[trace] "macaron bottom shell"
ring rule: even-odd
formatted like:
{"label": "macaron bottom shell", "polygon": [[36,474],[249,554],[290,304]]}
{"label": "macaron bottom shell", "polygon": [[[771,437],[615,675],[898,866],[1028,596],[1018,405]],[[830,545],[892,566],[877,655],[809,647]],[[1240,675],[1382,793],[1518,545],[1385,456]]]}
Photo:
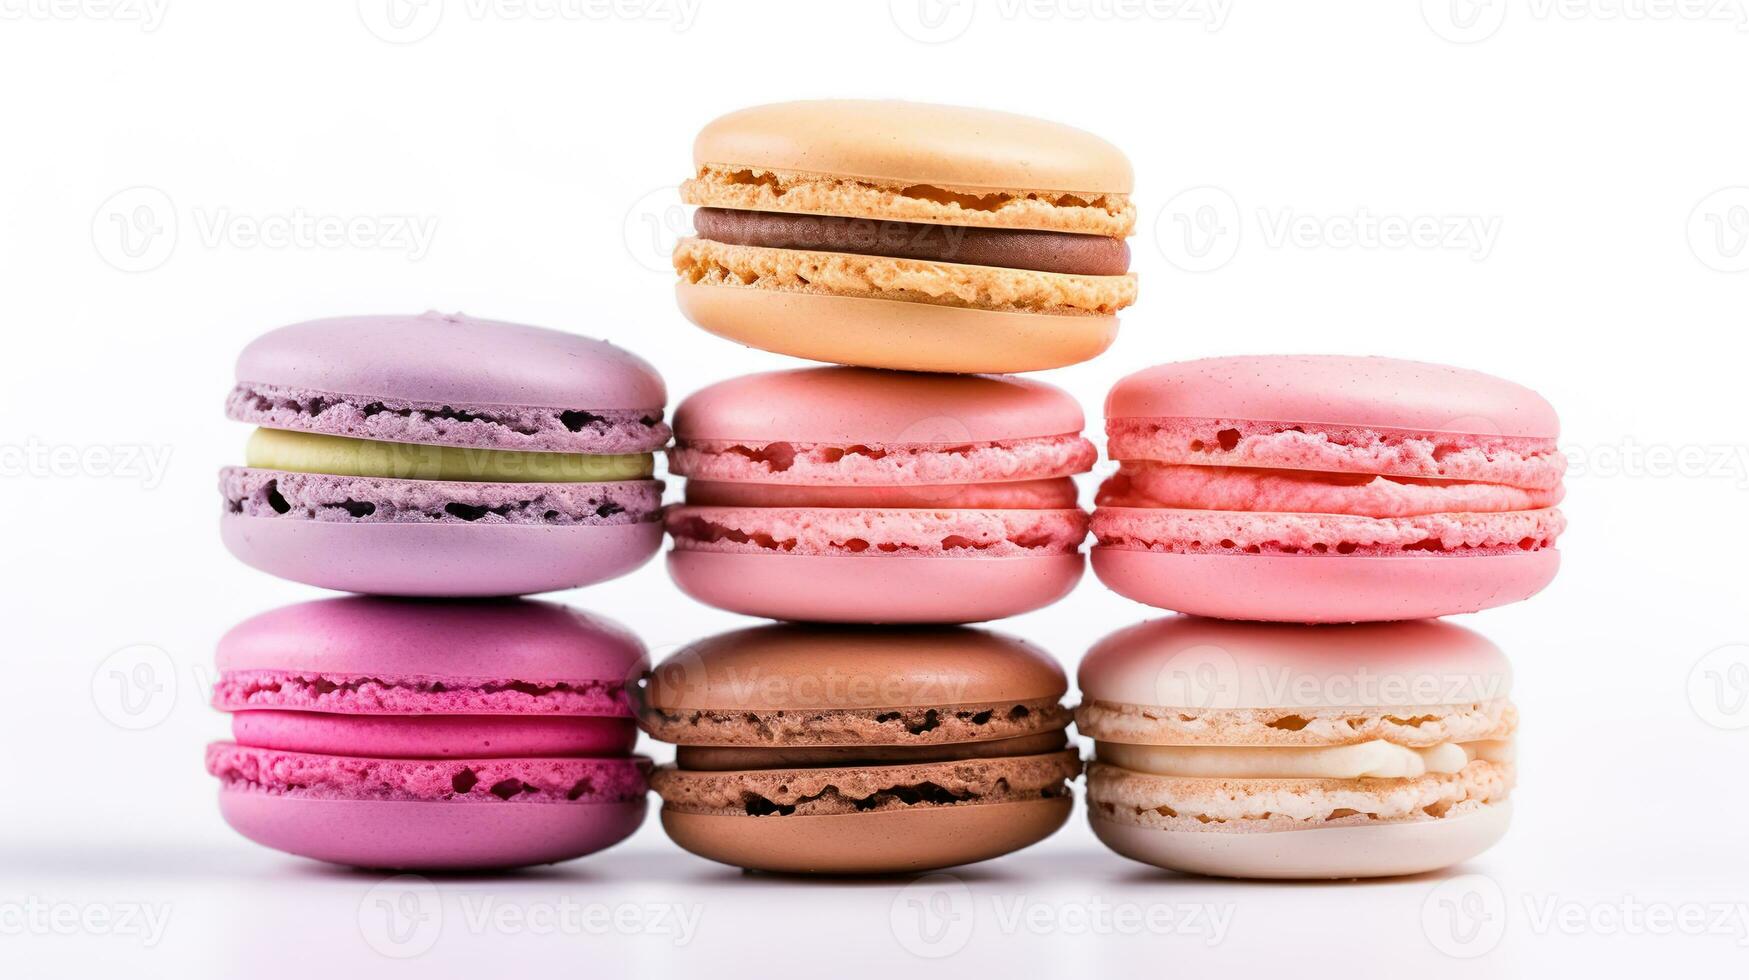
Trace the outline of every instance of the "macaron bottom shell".
{"label": "macaron bottom shell", "polygon": [[1091,565],[1098,578],[1116,593],[1155,607],[1221,619],[1303,623],[1330,623],[1412,620],[1478,611],[1529,598],[1549,584],[1559,568],[1559,551],[1552,548],[1512,553],[1413,557],[1338,555],[1250,555],[1184,554],[1101,547],[1091,549]]}
{"label": "macaron bottom shell", "polygon": [[227,514],[221,517],[221,536],[228,550],[246,564],[281,578],[329,589],[384,595],[438,597],[482,597],[532,594],[582,586],[620,576],[641,566],[661,548],[662,526],[655,521],[613,525],[524,525],[501,523],[361,523],[287,519]]}
{"label": "macaron bottom shell", "polygon": [[667,557],[670,575],[682,591],[701,602],[733,612],[782,620],[853,623],[969,623],[1003,618],[1046,606],[1066,596],[1081,578],[1085,563],[1080,553],[987,558],[832,555],[747,554],[673,550]]}
{"label": "macaron bottom shell", "polygon": [[961,806],[923,807],[897,811],[836,815],[758,817],[684,812],[665,807],[660,814],[663,827],[676,844],[699,857],[752,870],[781,873],[859,875],[912,873],[969,864],[1002,856],[1043,840],[1065,825],[1075,803],[1070,795],[1055,798]]}
{"label": "macaron bottom shell", "polygon": [[383,758],[272,749],[222,741],[207,748],[207,770],[221,780],[221,813],[234,829],[257,842],[290,853],[334,863],[387,868],[489,868],[548,863],[579,857],[624,839],[642,822],[649,761],[640,757]]}
{"label": "macaron bottom shell", "polygon": [[1115,314],[1056,314],[972,308],[862,296],[778,291],[751,287],[680,282],[676,289],[681,312],[694,324],[714,334],[754,348],[817,361],[863,367],[943,373],[1018,373],[1059,368],[1093,359],[1112,345],[1119,324]]}
{"label": "macaron bottom shell", "polygon": [[1328,879],[1411,875],[1449,867],[1479,855],[1503,837],[1511,820],[1511,801],[1494,802],[1462,814],[1433,819],[1362,826],[1339,826],[1280,831],[1237,832],[1164,830],[1112,821],[1090,809],[1089,822],[1096,836],[1116,853],[1140,862],[1175,871],[1209,876],[1270,879]]}
{"label": "macaron bottom shell", "polygon": [[642,824],[648,806],[645,799],[586,804],[493,802],[455,803],[390,800],[315,799],[228,789],[220,791],[220,812],[229,825],[252,841],[284,852],[331,863],[367,868],[431,870],[486,870],[553,863],[588,855],[626,839]]}

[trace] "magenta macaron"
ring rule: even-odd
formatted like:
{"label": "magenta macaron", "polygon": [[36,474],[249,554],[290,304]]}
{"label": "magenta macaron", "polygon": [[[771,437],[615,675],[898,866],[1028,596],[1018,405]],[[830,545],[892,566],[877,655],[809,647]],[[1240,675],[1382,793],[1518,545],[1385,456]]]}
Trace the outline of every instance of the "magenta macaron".
{"label": "magenta macaron", "polygon": [[972,622],[1009,616],[1047,605],[1065,595],[1083,574],[1087,516],[1077,506],[1073,474],[1090,470],[1097,449],[1080,434],[1085,420],[1072,398],[1049,385],[1007,377],[921,374],[853,368],[819,368],[753,375],[722,382],[691,395],[677,408],[669,471],[687,477],[684,504],[671,508],[666,522],[674,543],[668,569],[683,591],[708,604],[736,612],[781,619],[865,623]]}
{"label": "magenta macaron", "polygon": [[649,665],[642,643],[617,625],[557,604],[512,599],[459,603],[349,596],[294,605],[256,616],[231,630],[219,643],[214,705],[232,715],[233,739],[208,746],[205,767],[221,781],[220,810],[231,827],[260,844],[305,857],[354,866],[420,869],[498,868],[563,861],[599,850],[630,836],[645,816],[648,760],[632,754],[637,735],[627,691]]}
{"label": "magenta macaron", "polygon": [[1250,355],[1162,365],[1130,375],[1113,387],[1106,404],[1108,452],[1121,466],[1101,487],[1092,523],[1094,572],[1113,590],[1149,605],[1203,616],[1270,621],[1323,622],[1400,620],[1468,612],[1524,599],[1546,586],[1557,571],[1565,458],[1559,449],[1557,415],[1543,398],[1525,387],[1472,370],[1376,357]]}
{"label": "magenta macaron", "polygon": [[653,479],[653,456],[668,440],[663,381],[646,362],[605,342],[532,326],[428,313],[327,319],[278,328],[251,343],[240,356],[227,408],[230,418],[259,426],[249,443],[247,465],[221,471],[223,541],[245,563],[286,579],[343,591],[416,596],[484,596],[525,594],[579,586],[618,576],[642,564],[660,548],[661,483]]}

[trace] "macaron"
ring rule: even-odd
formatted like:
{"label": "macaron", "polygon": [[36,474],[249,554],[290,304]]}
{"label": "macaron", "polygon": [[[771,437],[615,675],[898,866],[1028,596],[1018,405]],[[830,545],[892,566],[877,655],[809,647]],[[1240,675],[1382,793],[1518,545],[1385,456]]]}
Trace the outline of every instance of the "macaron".
{"label": "macaron", "polygon": [[1107,454],[1121,465],[1097,492],[1092,567],[1106,586],[1137,601],[1180,612],[1224,618],[1312,623],[1409,619],[1475,611],[1527,598],[1546,586],[1557,572],[1564,468],[1556,413],[1541,396],[1517,384],[1461,368],[1374,357],[1248,355],[1154,366],[1120,380],[1106,400]]}
{"label": "macaron", "polygon": [[208,746],[205,767],[221,781],[220,813],[236,831],[264,846],[331,863],[378,868],[437,869],[500,868],[556,862],[598,851],[627,837],[641,824],[646,808],[648,760],[632,754],[637,735],[627,690],[649,667],[642,643],[618,625],[557,604],[508,599],[455,604],[371,597],[346,597],[288,606],[235,626],[219,643],[213,704],[232,715],[233,739]]}
{"label": "macaron", "polygon": [[608,343],[536,327],[450,315],[336,317],[274,329],[244,348],[226,408],[230,418],[259,426],[248,442],[245,465],[221,470],[223,542],[243,562],[283,578],[336,590],[410,596],[490,596],[534,593],[594,583],[623,574],[648,560],[660,547],[661,483],[653,479],[653,453],[667,443],[664,384],[648,363]]}
{"label": "macaron", "polygon": [[846,365],[944,372],[1020,372],[1060,367],[1090,359],[1110,346],[1117,330],[1116,312],[1134,302],[1136,285],[1125,240],[1135,225],[1131,164],[1117,148],[1092,134],[1056,123],[990,110],[894,101],[827,100],[781,103],[736,111],[707,124],[694,143],[695,174],[681,186],[682,200],[695,206],[696,237],[683,238],[673,254],[681,310],[709,332],[764,350]]}
{"label": "macaron", "polygon": [[649,735],[679,745],[675,765],[657,768],[651,783],[662,799],[662,825],[679,846],[702,857],[747,869],[795,873],[868,874],[910,872],[982,861],[1034,844],[1062,826],[1073,806],[1068,782],[1081,772],[1079,754],[1067,745],[1066,677],[1053,659],[1026,643],[997,634],[955,627],[867,628],[782,624],[731,632],[686,647],[657,667],[640,692],[640,724]]}
{"label": "macaron", "polygon": [[843,368],[817,368],[743,376],[705,388],[684,400],[675,414],[676,443],[669,455],[669,471],[686,477],[685,501],[668,512],[669,570],[681,589],[701,602],[734,612],[780,619],[872,623],[972,622],[1009,616],[1047,605],[1065,595],[1082,575],[1087,516],[1078,508],[1072,474],[1090,470],[1097,449],[1081,435],[1083,415],[1071,397],[1049,385],[1007,377],[953,376]]}
{"label": "macaron", "polygon": [[1096,740],[1096,761],[1089,764],[1087,790],[1092,830],[1107,846],[1128,858],[1182,872],[1248,878],[1340,878],[1413,874],[1450,866],[1480,854],[1504,835],[1510,816],[1516,710],[1510,699],[1511,671],[1498,649],[1480,635],[1443,621],[1301,626],[1234,622],[1175,616],[1122,630],[1097,644],[1080,665],[1077,731]]}

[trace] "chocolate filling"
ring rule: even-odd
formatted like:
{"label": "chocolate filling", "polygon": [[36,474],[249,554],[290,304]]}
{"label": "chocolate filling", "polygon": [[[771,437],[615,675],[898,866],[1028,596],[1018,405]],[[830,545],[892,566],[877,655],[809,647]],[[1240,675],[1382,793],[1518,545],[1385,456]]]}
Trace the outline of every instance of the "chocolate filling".
{"label": "chocolate filling", "polygon": [[699,237],[725,244],[859,254],[1070,274],[1114,276],[1128,272],[1130,253],[1126,242],[1119,238],[1049,231],[996,229],[837,216],[700,208],[693,217]]}
{"label": "chocolate filling", "polygon": [[678,768],[695,771],[725,771],[761,769],[884,765],[968,760],[1042,754],[1063,750],[1068,744],[1065,732],[1058,730],[1010,738],[976,742],[960,742],[934,745],[844,746],[678,746],[676,760]]}

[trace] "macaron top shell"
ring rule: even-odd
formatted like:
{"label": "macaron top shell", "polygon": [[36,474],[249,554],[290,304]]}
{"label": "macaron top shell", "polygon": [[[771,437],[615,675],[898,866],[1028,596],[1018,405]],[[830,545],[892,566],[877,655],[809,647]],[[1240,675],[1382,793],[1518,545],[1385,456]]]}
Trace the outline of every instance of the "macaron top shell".
{"label": "macaron top shell", "polygon": [[1382,357],[1318,356],[1244,356],[1213,358],[1155,366],[1122,378],[1112,390],[1105,404],[1106,419],[1179,418],[1267,421],[1553,440],[1559,435],[1559,422],[1551,405],[1537,393],[1517,384],[1472,370]]}
{"label": "macaron top shell", "polygon": [[313,601],[284,607],[255,616],[230,630],[218,643],[217,665],[222,675],[259,671],[382,678],[497,678],[530,684],[608,686],[617,688],[641,675],[649,664],[642,642],[616,623],[560,604],[526,600],[489,600],[459,603],[354,596]]}
{"label": "macaron top shell", "polygon": [[646,706],[664,711],[714,710],[783,711],[944,708],[956,705],[1060,699],[1067,690],[1067,678],[1058,663],[1039,649],[1018,639],[986,631],[961,628],[883,628],[774,625],[742,630],[708,638],[678,652],[653,670],[642,696]]}
{"label": "macaron top shell", "polygon": [[823,100],[780,103],[749,108],[717,118],[700,132],[693,147],[697,167],[737,168],[822,174],[883,182],[938,185],[943,188],[1127,194],[1132,190],[1134,172],[1119,148],[1085,131],[1049,121],[991,110],[898,101]]}
{"label": "macaron top shell", "polygon": [[736,378],[702,389],[684,400],[675,413],[675,432],[681,440],[772,442],[785,441],[853,445],[894,444],[919,445],[952,445],[1080,434],[1085,420],[1079,405],[1065,392],[1044,383],[1005,376],[920,374],[857,368],[831,367],[763,373]]}
{"label": "macaron top shell", "polygon": [[1084,701],[1159,708],[1206,709],[1291,709],[1396,708],[1500,701],[1510,694],[1511,670],[1497,646],[1476,632],[1439,620],[1311,626],[1240,622],[1178,615],[1139,624],[1108,636],[1091,649],[1079,666],[1078,683]]}
{"label": "macaron top shell", "polygon": [[289,325],[263,335],[245,348],[236,365],[237,382],[417,403],[444,403],[455,407],[534,406],[579,410],[660,411],[667,398],[662,379],[646,361],[610,343],[546,328],[432,312],[416,315],[381,315],[332,318]]}

